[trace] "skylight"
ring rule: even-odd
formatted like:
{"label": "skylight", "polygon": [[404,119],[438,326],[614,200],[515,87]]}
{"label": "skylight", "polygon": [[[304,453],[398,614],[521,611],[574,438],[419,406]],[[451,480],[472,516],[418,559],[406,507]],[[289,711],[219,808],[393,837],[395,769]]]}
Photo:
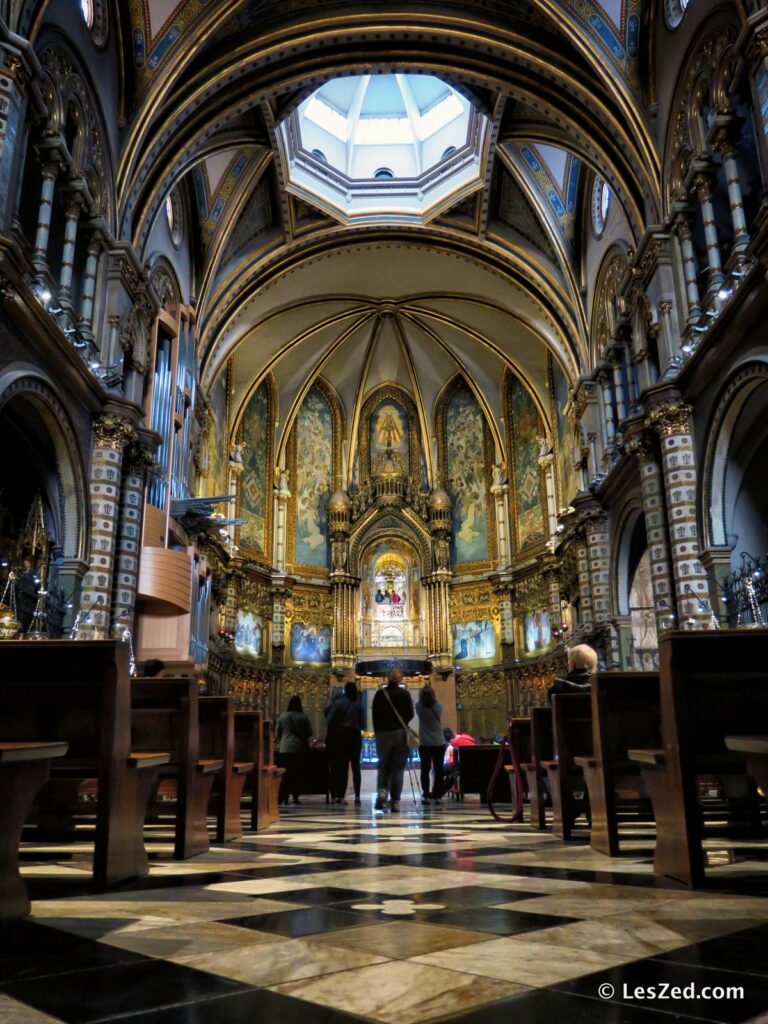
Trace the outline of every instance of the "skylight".
{"label": "skylight", "polygon": [[485,135],[488,121],[465,95],[444,80],[425,75],[371,74],[337,78],[322,85],[279,125],[278,140],[288,173],[288,189],[347,223],[380,218],[413,221],[428,218],[480,187]]}

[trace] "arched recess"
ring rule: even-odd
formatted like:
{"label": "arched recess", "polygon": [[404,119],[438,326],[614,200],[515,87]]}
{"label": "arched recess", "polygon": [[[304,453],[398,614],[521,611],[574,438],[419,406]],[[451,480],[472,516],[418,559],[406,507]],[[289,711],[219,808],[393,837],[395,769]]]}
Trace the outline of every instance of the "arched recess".
{"label": "arched recess", "polygon": [[473,389],[462,374],[456,374],[442,389],[435,406],[434,434],[437,440],[439,478],[451,499],[452,516],[451,551],[452,566],[457,573],[471,573],[494,569],[498,557],[495,519],[490,488],[493,477],[493,440],[487,416]]}
{"label": "arched recess", "polygon": [[366,551],[379,542],[385,542],[395,538],[414,547],[418,553],[422,577],[431,574],[433,567],[432,561],[431,538],[425,524],[406,510],[401,514],[396,515],[389,512],[374,515],[351,535],[349,547],[349,571],[354,576],[360,577]]}
{"label": "arched recess", "polygon": [[737,561],[742,550],[751,555],[763,557],[768,549],[768,495],[765,486],[765,467],[768,463],[768,421],[764,415],[768,403],[768,360],[754,360],[738,368],[731,376],[721,391],[707,434],[703,479],[703,532],[706,548],[732,548]]}
{"label": "arched recess", "polygon": [[590,356],[593,367],[600,359],[602,350],[609,339],[614,336],[620,311],[619,304],[619,295],[621,283],[630,263],[627,246],[615,242],[604,256],[597,275],[590,319]]}
{"label": "arched recess", "polygon": [[0,377],[0,414],[9,430],[3,432],[5,446],[14,446],[15,455],[27,448],[28,456],[40,478],[41,490],[50,510],[57,535],[54,539],[57,558],[85,561],[88,549],[87,524],[89,519],[87,501],[87,476],[84,458],[74,429],[65,408],[49,384],[32,370],[9,367]]}
{"label": "arched recess", "polygon": [[371,445],[372,417],[381,404],[389,400],[400,405],[407,416],[407,437],[403,446],[403,454],[407,454],[408,461],[407,470],[409,477],[419,485],[422,478],[422,446],[429,441],[421,437],[420,420],[418,410],[411,396],[400,387],[390,384],[382,384],[373,390],[366,398],[360,411],[357,441],[359,460],[359,480],[363,483],[373,474],[375,454]]}

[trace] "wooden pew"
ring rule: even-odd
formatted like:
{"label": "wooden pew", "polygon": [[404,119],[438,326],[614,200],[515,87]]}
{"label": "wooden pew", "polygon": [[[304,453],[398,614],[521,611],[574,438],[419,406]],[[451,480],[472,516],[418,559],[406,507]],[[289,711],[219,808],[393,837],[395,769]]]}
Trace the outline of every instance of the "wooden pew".
{"label": "wooden pew", "polygon": [[742,756],[746,765],[747,774],[751,777],[762,792],[764,798],[768,800],[768,736],[756,736],[725,736],[725,742],[727,749]]}
{"label": "wooden pew", "polygon": [[250,828],[254,831],[258,830],[259,797],[261,772],[263,761],[263,737],[262,714],[257,711],[234,711],[234,752],[235,760],[241,762],[253,762],[255,770],[244,777],[244,791],[245,795],[250,795]]}
{"label": "wooden pew", "polygon": [[659,644],[661,712],[661,747],[629,750],[630,759],[640,765],[652,799],[657,826],[657,840],[654,858],[654,870],[693,887],[702,885],[705,877],[703,849],[704,819],[699,800],[698,778],[703,775],[721,776],[733,796],[742,785],[743,798],[731,800],[731,809],[754,830],[759,823],[759,808],[753,783],[747,781],[744,753],[729,751],[724,737],[753,735],[756,723],[768,721],[768,671],[766,667],[768,629],[670,633]]}
{"label": "wooden pew", "polygon": [[199,707],[201,756],[222,760],[222,770],[216,774],[213,792],[216,818],[216,841],[222,843],[240,837],[242,833],[241,802],[247,776],[255,770],[253,760],[238,760],[235,755],[234,700],[230,697],[212,696],[199,698]]}
{"label": "wooden pew", "polygon": [[64,833],[74,838],[77,794],[84,779],[96,779],[98,802],[85,806],[95,819],[93,882],[99,889],[148,872],[148,863],[142,835],[147,800],[159,768],[169,762],[169,754],[156,746],[151,750],[133,751],[130,744],[131,700],[128,646],[120,641],[0,641],[0,741],[35,741],[68,743],[68,752],[51,766],[50,781],[44,786],[37,801],[38,812],[36,838]]}
{"label": "wooden pew", "polygon": [[659,747],[661,740],[659,677],[657,673],[629,672],[601,672],[594,678],[591,689],[592,740],[593,756],[575,758],[576,764],[582,769],[588,790],[591,814],[591,845],[594,850],[613,856],[619,853],[618,804],[630,800],[636,809],[645,809],[651,818],[650,800],[641,780],[639,765],[629,760],[628,749],[639,747]]}
{"label": "wooden pew", "polygon": [[[210,847],[207,819],[208,804],[215,775],[223,769],[223,759],[202,756],[200,748],[199,693],[196,680],[186,677],[134,679],[131,694],[133,743],[137,750],[148,749],[159,743],[167,745],[171,752],[167,768],[161,770],[161,791],[176,799],[173,803],[175,818],[174,858],[185,859],[206,852]],[[159,803],[154,806],[162,817],[168,810],[168,803]]]}
{"label": "wooden pew", "polygon": [[275,762],[275,745],[273,725],[271,720],[264,718],[262,722],[262,750],[263,762],[260,767],[259,788],[258,829],[266,829],[279,818],[279,809],[278,800],[280,780],[286,769],[277,766]]}
{"label": "wooden pew", "polygon": [[582,770],[576,762],[576,758],[592,754],[592,731],[591,696],[588,692],[581,694],[558,694],[552,697],[552,710],[554,758],[543,762],[542,766],[546,772],[553,807],[553,833],[566,841],[572,838],[572,832],[575,822],[582,813],[589,819],[589,807]]}
{"label": "wooden pew", "polygon": [[531,709],[530,744],[530,759],[520,763],[527,780],[528,787],[531,825],[535,828],[542,830],[546,827],[545,809],[546,805],[546,796],[543,763],[554,760],[554,744],[552,714],[551,707],[537,707]]}
{"label": "wooden pew", "polygon": [[63,742],[2,742],[0,746],[0,920],[23,916],[29,913],[30,904],[26,888],[19,871],[18,857],[22,831],[36,794],[49,777],[51,759],[66,756],[67,744]]}

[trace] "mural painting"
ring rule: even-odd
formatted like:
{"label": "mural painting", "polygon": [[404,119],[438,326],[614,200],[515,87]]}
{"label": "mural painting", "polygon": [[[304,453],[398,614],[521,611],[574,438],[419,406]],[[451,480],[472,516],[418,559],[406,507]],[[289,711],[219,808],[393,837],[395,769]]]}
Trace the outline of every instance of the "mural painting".
{"label": "mural painting", "polygon": [[313,388],[303,402],[296,421],[295,559],[296,564],[325,568],[329,566],[327,507],[332,488],[333,452],[333,429],[331,408],[326,398],[317,388]]}
{"label": "mural painting", "polygon": [[409,465],[409,422],[407,413],[400,403],[392,399],[385,399],[376,408],[370,418],[370,448],[371,470],[375,475],[378,463],[390,452],[406,473]]}
{"label": "mural painting", "polygon": [[524,620],[524,634],[525,652],[530,653],[539,652],[549,646],[551,642],[551,630],[549,613],[546,609],[525,614]]}
{"label": "mural painting", "polygon": [[331,627],[295,622],[291,625],[290,638],[290,655],[293,662],[315,664],[326,663],[330,661],[331,644]]}
{"label": "mural painting", "polygon": [[573,432],[565,412],[568,401],[568,382],[559,365],[552,359],[552,391],[557,437],[555,448],[556,460],[560,485],[560,505],[564,507],[569,505],[580,489],[579,482],[573,463]]}
{"label": "mural painting", "polygon": [[486,500],[485,424],[480,406],[466,384],[462,382],[455,390],[449,401],[446,414],[446,476],[453,509],[452,558],[455,563],[483,561],[489,558],[489,547]]}
{"label": "mural painting", "polygon": [[510,424],[513,452],[514,516],[518,549],[523,549],[542,543],[545,538],[545,504],[542,493],[542,473],[538,462],[540,447],[537,439],[544,431],[537,408],[528,390],[516,377],[512,377],[509,392]]}
{"label": "mural painting", "polygon": [[494,660],[496,653],[496,635],[492,619],[481,619],[459,624],[454,623],[452,627],[453,635],[453,653],[455,662],[463,661]]}
{"label": "mural painting", "polygon": [[251,611],[246,611],[239,609],[237,613],[235,636],[235,648],[238,653],[258,657],[263,654],[264,623],[262,617]]}
{"label": "mural painting", "polygon": [[227,438],[227,375],[223,372],[213,386],[210,397],[212,428],[211,426],[208,454],[208,470],[205,493],[209,495],[227,494],[227,455],[228,451]]}
{"label": "mural painting", "polygon": [[241,428],[243,472],[240,478],[238,516],[246,521],[240,528],[238,544],[244,553],[263,555],[267,552],[267,536],[266,531],[268,502],[271,498],[267,477],[269,448],[269,400],[267,384],[263,382],[250,399],[244,415]]}

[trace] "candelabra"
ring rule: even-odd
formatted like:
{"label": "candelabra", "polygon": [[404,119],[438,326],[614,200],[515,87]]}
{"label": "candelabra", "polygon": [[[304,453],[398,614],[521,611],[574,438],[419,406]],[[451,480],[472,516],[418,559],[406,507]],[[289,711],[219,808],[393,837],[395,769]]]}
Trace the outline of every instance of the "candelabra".
{"label": "candelabra", "polygon": [[744,580],[743,587],[747,597],[747,605],[754,621],[747,623],[741,622],[742,610],[739,606],[737,625],[743,628],[758,628],[765,625],[762,613],[756,599],[754,584],[752,578],[748,576]]}
{"label": "candelabra", "polygon": [[0,639],[14,639],[18,634],[21,628],[21,624],[18,619],[16,600],[16,576],[14,571],[10,569],[0,602],[0,608],[7,609],[0,617]]}

